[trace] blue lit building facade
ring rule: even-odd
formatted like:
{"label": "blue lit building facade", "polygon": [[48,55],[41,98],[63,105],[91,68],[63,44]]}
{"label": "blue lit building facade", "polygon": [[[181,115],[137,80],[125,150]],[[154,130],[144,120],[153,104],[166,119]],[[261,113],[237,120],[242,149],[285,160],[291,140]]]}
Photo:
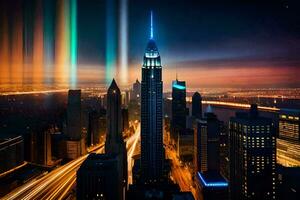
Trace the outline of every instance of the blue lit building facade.
{"label": "blue lit building facade", "polygon": [[196,186],[196,190],[198,195],[198,199],[211,200],[215,200],[220,199],[224,200],[228,199],[228,189],[229,185],[227,180],[217,172],[198,172],[197,171],[195,180]]}
{"label": "blue lit building facade", "polygon": [[162,128],[163,124],[162,101],[163,93],[162,70],[161,61],[158,49],[153,38],[152,15],[151,16],[151,35],[145,51],[142,69],[141,92],[141,173],[143,182],[147,183],[160,181],[163,171],[163,162],[164,158],[163,145],[163,141]]}
{"label": "blue lit building facade", "polygon": [[186,85],[185,81],[180,81],[176,79],[172,84],[172,111],[171,132],[171,139],[175,141],[176,144],[180,134],[184,134],[186,127],[186,117],[187,113],[186,104]]}

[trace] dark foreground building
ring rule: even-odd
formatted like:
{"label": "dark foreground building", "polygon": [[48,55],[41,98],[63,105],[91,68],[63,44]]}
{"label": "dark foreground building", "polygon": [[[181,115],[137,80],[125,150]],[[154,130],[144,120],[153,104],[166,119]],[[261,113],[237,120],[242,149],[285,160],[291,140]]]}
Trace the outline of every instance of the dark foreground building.
{"label": "dark foreground building", "polygon": [[121,174],[119,174],[118,165],[119,165],[118,156],[114,154],[90,154],[86,160],[83,163],[77,172],[77,199],[83,200],[96,199],[118,200],[123,199],[122,182],[120,182],[120,178]]}
{"label": "dark foreground building", "polygon": [[258,115],[257,105],[251,105],[250,113],[237,113],[236,116],[231,118],[229,124],[230,155],[230,193],[232,200],[249,199],[276,199],[276,155],[276,143],[274,125],[271,119],[262,117]]}
{"label": "dark foreground building", "polygon": [[196,177],[195,184],[196,182],[196,190],[200,197],[205,200],[227,200],[228,198],[228,185],[229,187],[228,181],[224,179],[225,178],[219,174],[221,173],[211,171],[208,171],[204,172],[197,172]]}

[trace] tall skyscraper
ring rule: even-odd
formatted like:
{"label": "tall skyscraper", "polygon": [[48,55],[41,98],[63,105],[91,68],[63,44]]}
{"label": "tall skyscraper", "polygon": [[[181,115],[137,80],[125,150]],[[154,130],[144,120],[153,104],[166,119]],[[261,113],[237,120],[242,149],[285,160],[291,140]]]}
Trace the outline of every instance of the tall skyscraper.
{"label": "tall skyscraper", "polygon": [[220,154],[219,150],[220,140],[220,122],[215,114],[211,112],[206,112],[203,119],[197,119],[197,131],[195,141],[195,164],[197,171],[201,172],[210,171],[219,171],[220,167],[219,154]]}
{"label": "tall skyscraper", "polygon": [[68,95],[67,115],[67,134],[70,140],[80,140],[81,138],[81,90],[69,90]]}
{"label": "tall skyscraper", "polygon": [[231,118],[229,122],[230,157],[230,194],[232,200],[239,199],[276,199],[276,177],[275,173],[276,159],[276,143],[274,125],[271,119],[258,116],[257,105],[251,105],[250,113],[237,113],[235,117]]}
{"label": "tall skyscraper", "polygon": [[145,182],[149,182],[157,180],[162,176],[164,155],[163,148],[162,121],[163,123],[162,104],[163,85],[162,78],[162,69],[160,56],[156,45],[153,36],[153,27],[152,12],[151,15],[151,31],[150,38],[145,51],[142,69],[141,94],[141,164],[142,176]]}
{"label": "tall skyscraper", "polygon": [[105,145],[105,153],[108,154],[116,154],[118,157],[119,163],[118,168],[122,178],[121,182],[125,183],[124,184],[124,189],[125,191],[127,180],[127,155],[126,146],[124,142],[122,134],[121,101],[121,93],[114,79],[113,80],[108,90],[107,95],[107,133]]}
{"label": "tall skyscraper", "polygon": [[192,97],[192,116],[196,118],[201,119],[202,117],[202,98],[199,92],[195,92]]}
{"label": "tall skyscraper", "polygon": [[178,139],[180,133],[181,135],[185,133],[186,125],[186,117],[187,113],[186,102],[186,85],[185,81],[180,81],[176,79],[172,84],[172,111],[171,132],[171,139],[175,141],[176,144]]}
{"label": "tall skyscraper", "polygon": [[80,156],[81,155],[85,154],[85,138],[83,129],[82,122],[83,117],[81,107],[81,90],[69,90],[68,95],[67,116],[67,131],[66,152],[67,150],[66,157],[69,159],[74,159]]}
{"label": "tall skyscraper", "polygon": [[197,123],[197,132],[195,135],[195,163],[196,175],[195,180],[197,192],[199,199],[211,200],[216,199],[228,199],[228,183],[225,179],[220,173],[220,132],[221,122],[217,118],[217,117],[212,111],[208,109],[208,110],[201,119],[196,119]]}

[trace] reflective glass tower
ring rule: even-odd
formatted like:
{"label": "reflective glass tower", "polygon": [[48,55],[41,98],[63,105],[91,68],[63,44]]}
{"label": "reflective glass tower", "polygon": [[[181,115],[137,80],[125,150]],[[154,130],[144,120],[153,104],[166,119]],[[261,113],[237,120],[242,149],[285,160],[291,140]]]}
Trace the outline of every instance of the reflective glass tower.
{"label": "reflective glass tower", "polygon": [[157,47],[153,38],[152,13],[151,14],[151,32],[150,39],[148,43],[145,51],[142,69],[141,94],[141,163],[142,177],[145,182],[149,182],[156,181],[161,177],[163,169],[162,170],[164,156],[163,155],[163,148],[162,125],[162,98],[163,90],[162,73],[162,69],[160,57]]}

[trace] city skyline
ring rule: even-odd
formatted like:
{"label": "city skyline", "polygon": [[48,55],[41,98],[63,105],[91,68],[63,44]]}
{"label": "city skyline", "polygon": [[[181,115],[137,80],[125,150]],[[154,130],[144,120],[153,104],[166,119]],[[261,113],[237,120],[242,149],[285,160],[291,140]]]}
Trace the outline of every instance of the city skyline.
{"label": "city skyline", "polygon": [[[300,188],[300,88],[298,88],[298,49],[299,27],[294,4],[286,0],[270,4],[266,2],[229,0],[225,3],[219,0],[213,2],[168,0],[164,1],[112,0],[0,0],[0,37],[0,199],[55,199],[84,200],[95,199],[118,200],[173,200],[177,199],[200,200],[258,200],[262,199],[283,200],[287,197],[292,200],[298,199]],[[83,67],[87,64],[98,67]]]}

